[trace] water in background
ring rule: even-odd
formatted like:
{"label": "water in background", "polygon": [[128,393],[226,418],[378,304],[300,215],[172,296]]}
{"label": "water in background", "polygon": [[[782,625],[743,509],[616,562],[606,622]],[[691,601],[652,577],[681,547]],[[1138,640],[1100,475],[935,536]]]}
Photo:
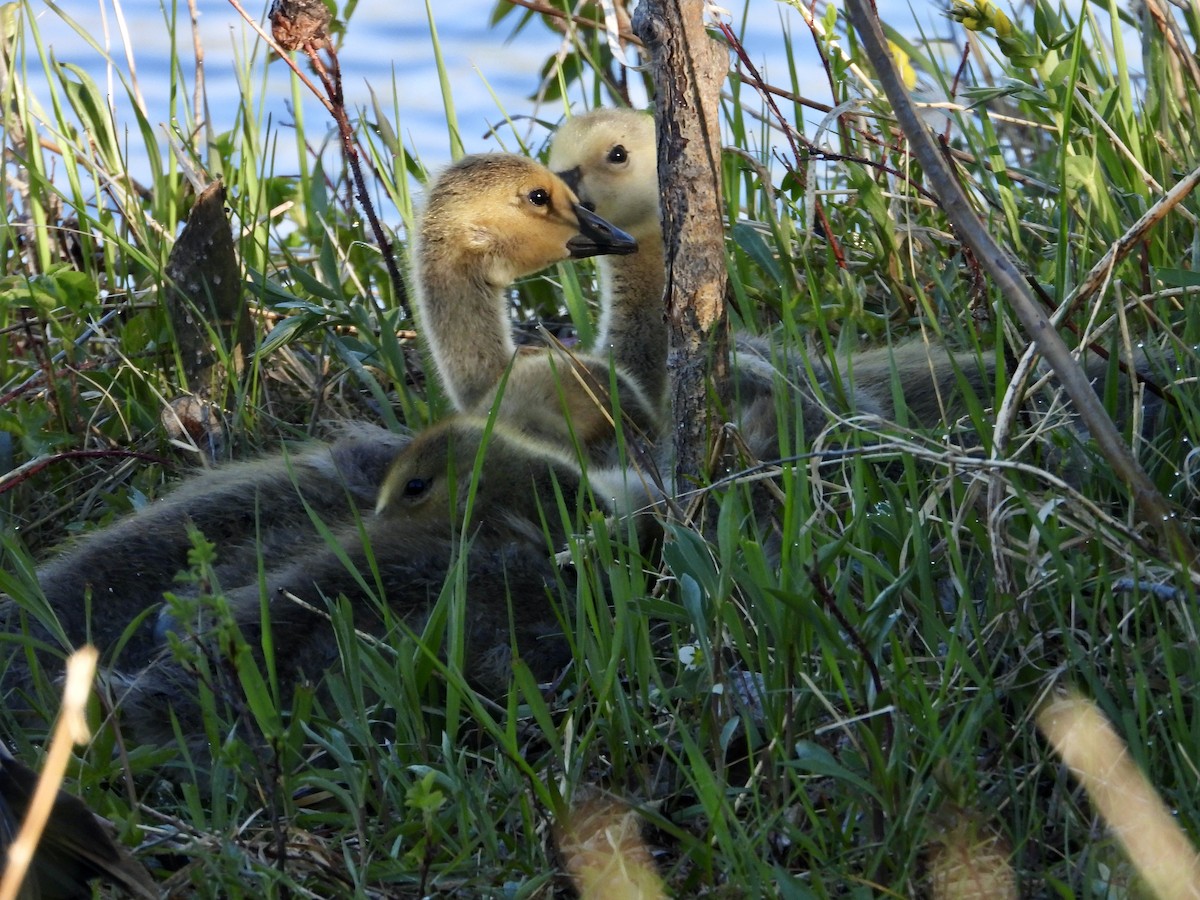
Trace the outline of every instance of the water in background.
{"label": "water in background", "polygon": [[[514,25],[526,11],[517,8],[496,27],[488,26],[496,0],[456,0],[431,6],[466,151],[519,148],[517,139],[507,128],[489,137],[491,128],[504,122],[502,110],[515,119],[520,139],[537,148],[546,134],[530,117],[552,122],[562,117],[562,102],[537,104],[540,68],[559,47],[560,37],[535,20],[510,40]],[[74,30],[53,10],[44,7],[36,19],[41,38],[59,62],[79,65],[109,94],[118,128],[131,133],[129,167],[135,178],[148,171],[140,141],[133,133],[132,108],[119,74],[133,72],[150,122],[157,124],[170,120],[169,75],[173,45],[189,92],[194,81],[193,39],[185,0],[74,0],[58,6],[79,25]],[[360,0],[348,26],[340,55],[347,102],[353,114],[370,107],[372,89],[389,118],[397,108],[400,120],[392,123],[410,150],[429,166],[449,161],[450,147],[425,5],[417,0]],[[228,0],[200,0],[199,39],[205,53],[205,74],[212,125],[219,132],[231,128],[244,91],[236,78],[248,59],[255,59],[249,103],[260,104],[276,126],[292,120],[290,70],[277,58],[264,68],[266,46]],[[766,81],[781,87],[793,87],[785,50],[785,34],[790,34],[797,82],[804,97],[829,103],[826,75],[799,12],[780,0],[733,0],[724,4]],[[903,0],[880,0],[878,6],[885,22],[910,38],[944,36],[954,32],[937,3],[911,5]],[[315,136],[329,115],[306,90],[302,100],[307,132]],[[295,167],[295,145],[285,138],[280,140],[275,172]],[[1135,69],[1140,59],[1138,36],[1122,25],[1125,48]],[[263,21],[269,2],[245,0],[249,13]],[[166,24],[172,4],[177,5],[179,26],[173,37]],[[804,129],[812,138],[821,114],[810,113]],[[30,76],[30,88],[45,101],[36,71]],[[581,107],[583,99],[577,88],[572,100]]]}
{"label": "water in background", "polygon": [[[488,27],[495,0],[458,0],[434,5],[433,15],[466,151],[519,148],[511,131],[502,128],[498,138],[487,133],[505,120],[501,109],[517,120],[518,135],[533,146],[541,145],[546,133],[527,116],[555,122],[562,114],[561,102],[539,104],[531,98],[538,92],[540,68],[559,47],[560,37],[535,20],[509,40],[523,10],[516,10],[496,27]],[[389,118],[398,107],[400,119],[393,123],[404,142],[426,165],[437,165],[450,159],[446,122],[424,3],[413,0],[361,0],[348,25],[340,56],[348,106],[352,112],[370,108],[372,89]],[[79,65],[109,94],[119,129],[131,133],[129,166],[135,178],[149,171],[134,129],[131,104],[120,74],[133,72],[150,122],[160,126],[162,152],[171,109],[169,96],[172,35],[160,0],[77,0],[61,7],[100,48],[99,52],[49,8],[37,16],[37,29],[58,62]],[[265,45],[230,3],[219,0],[200,0],[199,39],[204,51],[206,87],[213,126],[218,132],[231,129],[244,94],[236,75],[254,58],[250,104],[261,104],[276,125],[292,120],[290,70],[278,59],[269,62],[264,82]],[[790,88],[783,35],[790,30],[801,91],[812,99],[829,102],[825,76],[806,27],[796,10],[774,0],[749,0],[728,5],[739,28],[745,11],[745,44],[769,82]],[[173,37],[189,95],[195,78],[192,35],[185,2],[178,0],[178,26]],[[330,118],[315,98],[303,91],[306,131],[315,135]],[[274,171],[283,173],[295,166],[294,143],[282,138]],[[921,17],[927,33],[947,30],[932,3]],[[895,24],[905,29],[914,17],[909,8],[897,9]],[[262,22],[267,4],[260,3],[247,9]],[[38,92],[36,71],[30,85]]]}

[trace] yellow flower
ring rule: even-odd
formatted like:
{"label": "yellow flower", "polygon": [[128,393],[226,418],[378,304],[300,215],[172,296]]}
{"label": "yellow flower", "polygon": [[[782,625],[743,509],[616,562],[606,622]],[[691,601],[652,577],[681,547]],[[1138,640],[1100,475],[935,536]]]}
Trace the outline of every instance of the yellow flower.
{"label": "yellow flower", "polygon": [[983,31],[992,25],[993,17],[996,10],[990,0],[974,0],[970,2],[966,0],[953,0],[953,5],[949,15],[969,30],[976,31]]}
{"label": "yellow flower", "polygon": [[1045,56],[1030,49],[1030,44],[1005,13],[989,0],[952,0],[952,7],[947,14],[969,30],[980,32],[993,28],[1001,52],[1016,66],[1023,68],[1037,68]]}
{"label": "yellow flower", "polygon": [[889,39],[888,45],[899,75],[906,89],[910,91],[915,88],[917,80],[916,72],[911,63],[910,55],[898,45]]}
{"label": "yellow flower", "polygon": [[1014,27],[1011,21],[1003,11],[999,9],[994,9],[994,13],[992,19],[992,24],[998,37],[1006,37],[1011,36],[1014,32]]}

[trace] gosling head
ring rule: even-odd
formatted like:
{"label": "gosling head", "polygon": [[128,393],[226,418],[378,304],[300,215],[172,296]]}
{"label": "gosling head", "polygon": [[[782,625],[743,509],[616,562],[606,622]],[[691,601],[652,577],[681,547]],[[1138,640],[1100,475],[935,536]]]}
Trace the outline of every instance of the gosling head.
{"label": "gosling head", "polygon": [[571,118],[558,128],[551,141],[548,164],[576,193],[581,201],[604,218],[641,239],[660,233],[660,200],[658,183],[655,123],[650,114],[629,109],[598,109]]}
{"label": "gosling head", "polygon": [[535,161],[515,154],[493,153],[465,157],[443,171],[428,189],[426,204],[420,226],[420,240],[424,254],[437,254],[458,271],[475,273],[493,287],[503,287],[515,280],[566,259],[636,252],[636,240],[582,205],[572,190],[548,169]]}
{"label": "gosling head", "polygon": [[557,491],[571,504],[583,481],[578,467],[560,453],[495,422],[489,431],[485,419],[465,415],[450,417],[422,432],[396,457],[378,495],[376,511],[378,515],[428,522],[462,523],[473,479],[475,490],[472,518],[478,522],[508,522],[519,519],[537,522],[542,514],[553,520]]}

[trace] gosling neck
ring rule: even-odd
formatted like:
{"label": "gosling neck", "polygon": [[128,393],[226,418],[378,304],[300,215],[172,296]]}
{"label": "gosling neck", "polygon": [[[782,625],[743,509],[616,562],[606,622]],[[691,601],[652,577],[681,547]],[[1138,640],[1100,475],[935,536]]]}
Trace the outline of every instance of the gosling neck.
{"label": "gosling neck", "polygon": [[442,386],[457,411],[473,410],[493,391],[515,354],[503,287],[492,284],[478,265],[472,266],[470,261],[439,252],[436,247],[421,247],[417,261],[416,313]]}
{"label": "gosling neck", "polygon": [[633,231],[640,249],[634,254],[618,257],[602,257],[597,260],[601,286],[600,314],[594,348],[598,355],[611,358],[619,367],[634,376],[648,398],[660,406],[665,405],[668,338],[663,297],[665,285],[665,253],[660,223],[654,222],[651,226]]}

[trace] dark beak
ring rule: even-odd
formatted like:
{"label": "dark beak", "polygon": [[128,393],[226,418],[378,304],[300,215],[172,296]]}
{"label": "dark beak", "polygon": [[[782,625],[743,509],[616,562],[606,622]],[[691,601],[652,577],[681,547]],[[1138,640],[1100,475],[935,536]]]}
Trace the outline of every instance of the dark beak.
{"label": "dark beak", "polygon": [[567,171],[554,173],[560,178],[569,186],[572,192],[578,195],[581,176],[581,170],[579,166]]}
{"label": "dark beak", "polygon": [[[580,188],[582,176],[581,167],[577,166],[569,170],[562,172],[555,173],[571,190],[577,197],[580,193]],[[590,211],[595,211],[595,204],[581,199],[580,202],[583,207]]]}
{"label": "dark beak", "polygon": [[580,259],[600,255],[624,255],[636,252],[638,248],[636,239],[612,225],[578,203],[573,207],[579,223],[580,233],[568,240],[567,247],[572,258]]}

